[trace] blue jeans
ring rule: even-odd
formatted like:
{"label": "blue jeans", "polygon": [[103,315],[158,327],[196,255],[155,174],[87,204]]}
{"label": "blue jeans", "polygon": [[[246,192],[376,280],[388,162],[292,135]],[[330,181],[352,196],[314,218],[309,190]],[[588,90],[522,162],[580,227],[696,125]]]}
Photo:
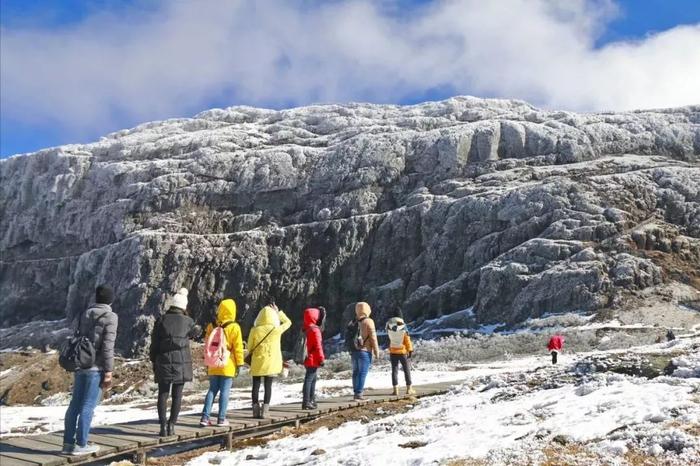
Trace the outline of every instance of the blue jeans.
{"label": "blue jeans", "polygon": [[218,420],[223,421],[226,417],[227,409],[233,378],[224,376],[213,375],[209,377],[209,389],[206,396],[202,415],[202,419],[209,419],[213,403],[218,392],[219,394],[219,405]]}
{"label": "blue jeans", "polygon": [[95,408],[99,401],[102,392],[100,387],[101,377],[101,371],[75,371],[72,398],[65,415],[64,426],[64,444],[77,445],[82,447],[86,446],[93,416]]}
{"label": "blue jeans", "polygon": [[303,394],[303,403],[314,402],[315,400],[315,389],[317,378],[317,374],[318,368],[312,368],[308,367],[307,366],[302,390]]}
{"label": "blue jeans", "polygon": [[372,362],[372,353],[365,351],[354,351],[352,354],[352,371],[353,391],[355,395],[362,394],[368,372]]}

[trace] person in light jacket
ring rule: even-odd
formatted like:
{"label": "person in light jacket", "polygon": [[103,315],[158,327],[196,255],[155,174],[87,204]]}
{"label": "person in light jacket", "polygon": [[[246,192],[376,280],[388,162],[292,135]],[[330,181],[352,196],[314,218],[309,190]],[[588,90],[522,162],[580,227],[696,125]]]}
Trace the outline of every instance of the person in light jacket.
{"label": "person in light jacket", "polygon": [[326,314],[325,310],[322,306],[318,308],[307,308],[303,313],[303,327],[306,337],[306,346],[307,356],[304,362],[306,370],[302,391],[303,393],[302,410],[314,409],[317,407],[315,399],[315,388],[318,369],[324,364],[325,358],[322,340],[322,330]]}
{"label": "person in light jacket", "polygon": [[107,390],[111,387],[114,364],[114,348],[118,324],[118,315],[112,311],[111,304],[114,299],[114,292],[109,286],[101,285],[96,288],[95,295],[95,303],[89,307],[78,316],[78,326],[81,334],[89,337],[93,344],[96,352],[96,357],[94,366],[88,369],[82,369],[75,372],[71,400],[65,415],[62,453],[72,455],[88,455],[99,451],[99,446],[87,442],[95,409],[101,398],[102,390]]}
{"label": "person in light jacket", "polygon": [[[275,377],[281,373],[283,368],[283,361],[281,349],[281,338],[283,333],[291,327],[291,320],[273,303],[261,309],[250,332],[247,345],[248,351],[252,354],[250,372],[253,378],[252,393],[252,404],[254,417],[263,419],[267,416],[272,393],[272,383]],[[264,382],[264,399],[262,407],[259,402],[259,390],[262,382]]]}
{"label": "person in light jacket", "polygon": [[410,360],[413,353],[413,345],[401,313],[398,309],[393,317],[387,321],[386,328],[387,334],[389,338],[389,347],[390,359],[392,370],[392,383],[394,395],[399,395],[398,380],[398,366],[401,365],[404,373],[404,377],[406,385],[406,394],[411,395],[416,394],[412,387]]}
{"label": "person in light jacket", "polygon": [[[205,427],[210,425],[210,415],[214,400],[218,393],[219,399],[217,425],[222,426],[230,425],[226,415],[233,379],[237,374],[239,367],[244,365],[244,354],[242,332],[240,326],[236,321],[237,309],[235,301],[229,298],[221,301],[218,307],[216,321],[216,326],[223,327],[230,355],[223,367],[208,367],[209,389],[207,393],[200,421],[200,426]],[[213,330],[215,326],[210,324],[206,330],[205,342]]]}
{"label": "person in light jacket", "polygon": [[[175,427],[181,406],[184,384],[193,380],[193,372],[190,339],[201,335],[201,329],[186,313],[188,302],[188,292],[187,288],[182,288],[170,299],[168,311],[156,321],[151,337],[150,358],[153,365],[155,379],[159,390],[157,407],[160,426],[160,436],[170,436],[175,435]],[[167,403],[170,392],[172,400],[169,420],[167,416]]]}
{"label": "person in light jacket", "polygon": [[358,345],[358,349],[352,353],[352,372],[354,399],[359,400],[364,400],[363,394],[366,378],[372,363],[372,357],[377,358],[379,355],[379,348],[374,321],[370,317],[371,313],[371,309],[368,303],[364,302],[358,302],[355,306],[355,319],[359,323],[360,341]]}

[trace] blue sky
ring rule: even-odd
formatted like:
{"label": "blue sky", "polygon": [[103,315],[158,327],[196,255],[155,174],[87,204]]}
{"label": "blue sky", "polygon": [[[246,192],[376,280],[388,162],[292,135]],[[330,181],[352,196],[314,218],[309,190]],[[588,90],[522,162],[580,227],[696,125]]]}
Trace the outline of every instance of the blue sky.
{"label": "blue sky", "polygon": [[700,89],[687,76],[700,74],[700,0],[570,0],[559,2],[516,0],[490,3],[473,0],[437,1],[383,1],[336,0],[323,3],[310,1],[221,2],[208,9],[189,2],[95,0],[91,1],[0,0],[1,53],[0,82],[0,153],[1,157],[66,143],[89,142],[107,133],[151,120],[188,116],[209,108],[243,104],[279,108],[323,102],[366,101],[403,104],[442,99],[458,94],[524,99],[538,106],[585,111],[700,104]]}

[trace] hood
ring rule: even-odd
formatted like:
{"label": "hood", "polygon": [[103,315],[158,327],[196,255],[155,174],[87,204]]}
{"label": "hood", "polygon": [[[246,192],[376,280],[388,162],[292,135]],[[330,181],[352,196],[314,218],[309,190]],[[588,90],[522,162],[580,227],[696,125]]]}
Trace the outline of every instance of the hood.
{"label": "hood", "polygon": [[393,317],[387,322],[387,326],[388,330],[393,331],[401,331],[405,329],[406,327],[405,323],[402,318],[397,317]]}
{"label": "hood", "polygon": [[355,306],[355,310],[356,318],[359,319],[369,317],[371,314],[371,309],[368,303],[364,302],[358,302]]}
{"label": "hood", "polygon": [[107,304],[95,303],[89,308],[88,313],[94,315],[97,319],[107,313],[112,312],[111,306]]}
{"label": "hood", "polygon": [[264,306],[266,307],[262,308],[255,320],[254,326],[272,325],[276,327],[280,325],[280,320],[277,312],[269,306]]}
{"label": "hood", "polygon": [[217,323],[221,324],[228,321],[235,321],[236,319],[237,308],[234,300],[229,298],[221,301],[218,307],[217,316]]}
{"label": "hood", "polygon": [[320,310],[316,308],[306,308],[303,313],[303,325],[304,329],[306,329],[313,325],[319,325],[320,314]]}

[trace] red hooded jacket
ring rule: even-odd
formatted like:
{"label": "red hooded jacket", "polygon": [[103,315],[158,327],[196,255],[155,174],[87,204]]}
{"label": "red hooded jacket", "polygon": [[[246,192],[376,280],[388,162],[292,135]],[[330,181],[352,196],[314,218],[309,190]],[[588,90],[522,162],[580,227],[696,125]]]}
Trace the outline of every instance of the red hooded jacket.
{"label": "red hooded jacket", "polygon": [[564,342],[564,338],[559,335],[555,335],[550,338],[550,339],[547,347],[549,352],[554,351],[561,351],[563,347]]}
{"label": "red hooded jacket", "polygon": [[318,325],[321,315],[320,310],[315,308],[306,308],[303,313],[303,327],[306,334],[306,338],[307,356],[303,366],[310,368],[318,368],[325,360],[322,343],[322,332]]}

